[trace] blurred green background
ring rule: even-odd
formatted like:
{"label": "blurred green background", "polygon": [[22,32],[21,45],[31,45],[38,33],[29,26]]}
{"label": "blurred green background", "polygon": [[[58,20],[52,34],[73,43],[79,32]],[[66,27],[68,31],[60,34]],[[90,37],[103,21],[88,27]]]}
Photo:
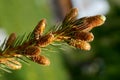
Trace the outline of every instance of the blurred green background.
{"label": "blurred green background", "polygon": [[[95,40],[91,43],[92,49],[91,51],[81,51],[77,49],[71,48],[67,46],[62,46],[65,50],[61,50],[53,47],[49,47],[56,51],[57,52],[53,52],[47,51],[42,54],[46,55],[51,61],[51,65],[47,67],[46,66],[42,66],[38,64],[31,62],[30,61],[30,65],[27,65],[23,63],[23,66],[21,70],[14,71],[10,74],[11,73],[0,72],[0,80],[84,80],[114,80],[120,80],[120,47],[119,49],[120,43],[120,1],[118,0],[108,0],[108,1],[110,5],[110,10],[108,14],[106,15],[107,19],[104,25],[95,29],[91,30],[94,34],[95,38]],[[23,34],[24,32],[28,33],[33,30],[33,29],[40,19],[45,18],[46,18],[47,22],[47,30],[51,28],[55,23],[53,20],[53,13],[51,9],[51,5],[49,4],[50,0],[0,0],[0,28],[4,29],[9,34],[13,32],[15,32],[19,35]]]}

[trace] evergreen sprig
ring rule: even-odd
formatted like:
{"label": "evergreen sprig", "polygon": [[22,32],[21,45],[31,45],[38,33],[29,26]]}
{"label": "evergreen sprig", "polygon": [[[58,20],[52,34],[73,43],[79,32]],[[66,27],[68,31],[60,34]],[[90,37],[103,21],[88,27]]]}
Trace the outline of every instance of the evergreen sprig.
{"label": "evergreen sprig", "polygon": [[[34,29],[34,30],[27,35],[28,34],[25,34],[21,36],[16,37],[16,34],[14,33],[10,34],[9,38],[4,40],[3,44],[0,47],[0,69],[1,69],[7,72],[11,72],[8,70],[10,69],[14,70],[21,69],[22,66],[21,61],[26,62],[27,64],[27,59],[37,63],[40,64],[45,65],[49,65],[50,63],[49,59],[41,54],[42,51],[41,48],[45,48],[52,43],[57,41],[63,43],[61,42],[65,42],[71,46],[73,46],[82,50],[90,50],[91,46],[90,46],[89,42],[93,41],[94,37],[92,33],[90,32],[94,27],[99,26],[103,24],[105,20],[105,16],[101,15],[92,16],[88,17],[84,17],[79,19],[77,19],[78,12],[77,8],[73,8],[65,17],[63,21],[60,25],[56,26],[50,31],[45,34],[43,34],[46,26],[46,20],[44,19],[41,20]],[[25,56],[27,58],[25,59],[24,58]]]}

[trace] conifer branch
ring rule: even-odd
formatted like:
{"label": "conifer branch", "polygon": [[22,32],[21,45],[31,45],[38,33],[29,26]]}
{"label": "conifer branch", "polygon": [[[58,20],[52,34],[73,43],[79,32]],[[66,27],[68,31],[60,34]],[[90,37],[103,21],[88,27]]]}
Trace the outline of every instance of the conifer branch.
{"label": "conifer branch", "polygon": [[49,65],[50,63],[49,59],[41,54],[42,53],[41,48],[45,48],[49,45],[56,41],[61,42],[65,42],[71,46],[73,46],[82,50],[90,50],[91,48],[89,42],[93,41],[94,37],[94,35],[90,31],[95,27],[102,25],[105,21],[105,16],[101,15],[92,16],[88,17],[84,17],[79,19],[77,19],[78,12],[77,8],[73,8],[65,17],[62,23],[56,27],[56,26],[50,31],[43,35],[46,25],[46,20],[44,19],[41,20],[34,29],[34,30],[27,35],[25,34],[22,36],[18,36],[17,38],[15,33],[10,34],[9,38],[6,40],[4,42],[0,47],[1,47],[0,52],[0,69],[5,70],[3,71],[11,72],[7,69],[18,70],[16,69],[21,69],[22,65],[20,60],[26,62],[23,57],[26,57],[27,59],[42,65]]}

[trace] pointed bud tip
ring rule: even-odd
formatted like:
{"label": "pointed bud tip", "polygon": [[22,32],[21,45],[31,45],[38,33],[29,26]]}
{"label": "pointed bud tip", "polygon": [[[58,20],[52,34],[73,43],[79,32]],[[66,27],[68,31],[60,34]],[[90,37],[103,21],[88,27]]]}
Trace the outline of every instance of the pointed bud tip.
{"label": "pointed bud tip", "polygon": [[104,15],[100,15],[100,17],[104,22],[106,19],[106,17]]}
{"label": "pointed bud tip", "polygon": [[44,64],[45,66],[49,66],[50,65],[50,61],[48,60],[46,60]]}
{"label": "pointed bud tip", "polygon": [[46,19],[42,19],[40,22],[42,25],[43,26],[47,25],[46,24]]}
{"label": "pointed bud tip", "polygon": [[78,8],[73,8],[73,10],[78,11]]}
{"label": "pointed bud tip", "polygon": [[91,47],[89,43],[86,43],[85,45],[84,43],[83,50],[89,51],[91,48]]}
{"label": "pointed bud tip", "polygon": [[46,22],[46,19],[44,18],[40,21]]}
{"label": "pointed bud tip", "polygon": [[74,8],[70,11],[73,11],[75,15],[78,15],[78,8]]}

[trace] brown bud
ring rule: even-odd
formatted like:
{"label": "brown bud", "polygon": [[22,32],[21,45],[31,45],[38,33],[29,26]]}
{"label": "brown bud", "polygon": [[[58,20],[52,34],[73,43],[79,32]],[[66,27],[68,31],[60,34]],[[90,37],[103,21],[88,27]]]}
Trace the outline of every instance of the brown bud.
{"label": "brown bud", "polygon": [[13,60],[6,63],[6,64],[9,68],[14,70],[21,69],[22,66],[21,63],[15,60]]}
{"label": "brown bud", "polygon": [[41,37],[41,39],[37,42],[37,46],[41,47],[45,47],[53,42],[54,38],[54,35],[51,33],[50,33],[46,35]]}
{"label": "brown bud", "polygon": [[36,40],[40,40],[39,39],[43,33],[44,30],[46,25],[46,20],[44,19],[42,19],[35,28],[34,31],[34,36]]}
{"label": "brown bud", "polygon": [[41,49],[36,46],[32,46],[28,47],[25,49],[23,54],[29,56],[35,56],[40,54],[41,53]]}
{"label": "brown bud", "polygon": [[102,25],[105,21],[106,19],[106,17],[102,15],[95,15],[97,16],[84,17],[75,21],[74,24],[74,26],[77,26],[73,28],[76,30],[83,31],[89,31],[95,27]]}
{"label": "brown bud", "polygon": [[33,61],[39,64],[46,65],[46,66],[50,65],[50,63],[49,59],[44,56],[40,55],[38,56],[36,56],[30,57],[32,61]]}
{"label": "brown bud", "polygon": [[76,19],[76,18],[78,14],[78,9],[77,8],[73,8],[73,10],[72,8],[68,14],[67,13],[63,21],[63,23],[67,23],[72,20]]}
{"label": "brown bud", "polygon": [[83,31],[89,31],[95,27],[102,25],[105,21],[106,19],[106,17],[102,15],[95,15],[97,16],[92,16],[87,18],[86,21],[87,26],[89,26]]}
{"label": "brown bud", "polygon": [[17,61],[13,58],[5,58],[7,59],[3,59],[2,62],[0,62],[1,63],[8,67],[9,68],[13,70],[21,69],[22,66],[20,62]]}
{"label": "brown bud", "polygon": [[91,23],[91,26],[96,27],[101,25],[105,22],[106,18],[105,16],[101,15],[98,15],[94,16],[88,17],[87,21]]}
{"label": "brown bud", "polygon": [[88,32],[76,32],[71,36],[75,39],[78,39],[89,42],[93,41],[94,37],[94,35],[92,33]]}
{"label": "brown bud", "polygon": [[6,43],[6,47],[11,46],[12,46],[12,45],[16,38],[16,34],[15,33],[11,33]]}
{"label": "brown bud", "polygon": [[80,49],[83,50],[90,50],[91,48],[90,44],[85,41],[80,40],[76,40],[72,39],[68,44],[75,47]]}

